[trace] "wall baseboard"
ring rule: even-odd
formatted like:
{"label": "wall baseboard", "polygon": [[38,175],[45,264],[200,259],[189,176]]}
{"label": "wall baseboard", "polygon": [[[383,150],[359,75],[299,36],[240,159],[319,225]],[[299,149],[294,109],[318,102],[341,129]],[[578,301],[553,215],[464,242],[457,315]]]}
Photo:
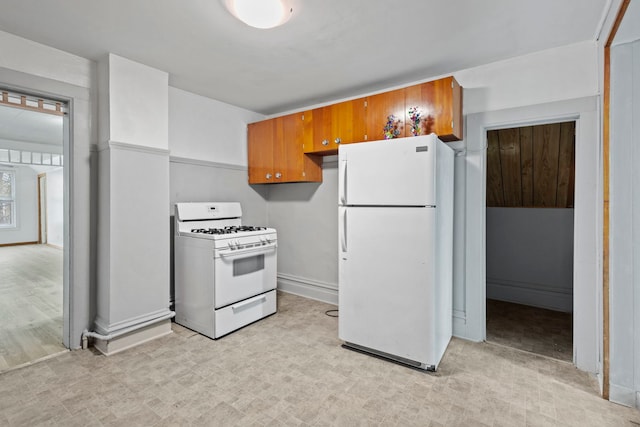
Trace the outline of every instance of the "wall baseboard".
{"label": "wall baseboard", "polygon": [[501,281],[495,279],[487,278],[486,289],[486,295],[488,299],[492,299],[520,304],[569,313],[573,312],[573,295],[571,290],[565,289],[552,288],[532,283]]}
{"label": "wall baseboard", "polygon": [[53,244],[49,243],[46,244],[46,245],[53,248],[61,250],[63,250],[63,246]]}
{"label": "wall baseboard", "polygon": [[94,341],[94,347],[104,355],[109,356],[164,336],[172,333],[171,320],[166,319],[158,323],[144,327],[108,341],[104,341],[96,339]]}
{"label": "wall baseboard", "polygon": [[39,243],[36,241],[31,241],[29,242],[18,242],[10,243],[0,244],[0,247],[16,246],[29,245],[35,245]]}
{"label": "wall baseboard", "polygon": [[331,304],[338,305],[338,290],[337,285],[291,275],[279,273],[277,279],[277,289],[284,292]]}
{"label": "wall baseboard", "polygon": [[631,407],[636,407],[637,409],[639,403],[638,399],[640,396],[640,392],[621,386],[614,384],[610,384],[610,396],[609,400],[616,403],[626,406]]}
{"label": "wall baseboard", "polygon": [[454,309],[452,313],[452,336],[470,341],[479,342],[479,341],[470,335],[468,331],[467,318],[467,313],[462,310],[458,310]]}

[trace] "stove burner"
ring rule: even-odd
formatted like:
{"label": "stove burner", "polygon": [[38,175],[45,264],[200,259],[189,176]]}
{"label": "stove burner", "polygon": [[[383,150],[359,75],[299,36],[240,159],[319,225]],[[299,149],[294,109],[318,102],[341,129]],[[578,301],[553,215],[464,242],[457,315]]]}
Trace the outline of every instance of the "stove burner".
{"label": "stove burner", "polygon": [[255,231],[266,230],[266,227],[254,226],[246,226],[227,226],[223,228],[210,228],[206,229],[202,228],[198,229],[191,229],[191,233],[216,234],[214,235],[233,234],[243,232]]}

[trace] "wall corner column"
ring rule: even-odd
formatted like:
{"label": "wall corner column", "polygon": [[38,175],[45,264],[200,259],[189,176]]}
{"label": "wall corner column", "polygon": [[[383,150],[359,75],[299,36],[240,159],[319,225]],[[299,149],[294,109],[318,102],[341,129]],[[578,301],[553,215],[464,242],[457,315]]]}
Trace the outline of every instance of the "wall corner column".
{"label": "wall corner column", "polygon": [[111,354],[170,333],[172,313],[169,308],[169,228],[166,212],[169,201],[168,98],[168,73],[110,54],[99,65],[100,99],[99,190],[97,312],[94,327],[97,335],[103,336],[96,341],[96,347],[105,354]]}

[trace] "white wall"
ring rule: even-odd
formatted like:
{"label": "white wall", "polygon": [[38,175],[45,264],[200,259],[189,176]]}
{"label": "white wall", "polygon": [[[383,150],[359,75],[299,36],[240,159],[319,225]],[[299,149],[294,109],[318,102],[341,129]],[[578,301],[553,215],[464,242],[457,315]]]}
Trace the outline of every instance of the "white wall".
{"label": "white wall", "polygon": [[512,302],[560,311],[573,312],[573,234],[574,228],[573,209],[499,208],[500,207],[487,208],[486,217],[486,252],[487,298]]}
{"label": "white wall", "polygon": [[290,292],[337,304],[338,274],[338,177],[337,156],[324,158],[322,183],[296,183],[271,185],[268,194],[268,211],[269,225],[278,230],[278,287]]}
{"label": "white wall", "polygon": [[47,205],[46,209],[47,233],[47,243],[62,248],[64,245],[64,189],[63,168],[58,168],[46,173],[46,185]]}
{"label": "white wall", "polygon": [[178,89],[169,87],[169,146],[172,157],[176,157],[243,166],[247,166],[247,124],[264,119],[263,115]]}
{"label": "white wall", "polygon": [[610,184],[610,379],[610,399],[626,405],[640,407],[640,251],[638,247],[640,243],[640,170],[637,166],[640,157],[640,40],[630,43],[617,45],[611,49],[611,99]]}
{"label": "white wall", "polygon": [[594,95],[598,93],[598,77],[597,46],[595,42],[587,41],[505,60],[453,73],[456,79],[464,89],[464,115],[469,114],[545,103]]}
{"label": "white wall", "polygon": [[2,54],[0,58],[0,66],[25,73],[87,88],[91,88],[93,65],[90,60],[26,39],[4,32],[0,31],[0,45]]}
{"label": "white wall", "polygon": [[37,200],[37,173],[28,166],[8,166],[0,165],[0,169],[14,170],[16,174],[16,228],[0,228],[0,244],[4,244],[34,242],[38,242],[38,223]]}
{"label": "white wall", "polygon": [[[168,74],[109,53],[99,69],[101,90],[107,90],[100,99],[101,117],[108,111],[108,119],[100,123],[100,135],[106,139],[101,141],[99,149],[99,195],[97,303],[96,330],[104,335],[119,334],[125,330],[137,332],[126,337],[127,347],[151,338],[143,335],[142,329],[154,323],[161,328],[153,332],[154,337],[171,331],[168,319],[172,314],[169,310],[169,237],[170,233],[166,208],[169,204],[168,99]],[[98,342],[100,350],[107,353],[120,351],[123,341],[114,340]]]}
{"label": "white wall", "polygon": [[[107,62],[109,79],[108,101],[108,110],[109,140],[117,142],[123,142],[140,146],[164,149],[168,149],[168,128],[167,124],[168,110],[168,74],[164,72],[110,53]],[[100,123],[101,129],[106,123]]]}
{"label": "white wall", "polygon": [[[463,98],[463,109],[466,115],[470,113],[537,104],[557,100],[596,95],[598,91],[597,73],[597,45],[592,42],[586,42],[502,61],[476,68],[458,71],[453,74],[464,89]],[[329,165],[324,171],[324,182],[320,184],[282,184],[270,186],[268,196],[270,225],[275,226],[282,237],[279,248],[279,276],[295,279],[298,290],[306,289],[308,295],[333,295],[326,301],[335,301],[332,290],[337,288],[337,212],[337,182]],[[484,200],[476,193],[468,194],[466,189],[468,172],[478,171],[475,161],[468,151],[467,157],[456,157],[456,181],[454,237],[454,316],[466,330],[468,293],[465,284],[468,277],[466,259],[470,257],[480,258],[479,251],[484,251],[484,246],[471,253],[465,249],[469,224],[464,222],[468,215],[478,219],[484,218]],[[457,329],[455,333],[466,338],[482,340],[481,333],[469,333],[465,330]],[[484,231],[484,223],[473,225]],[[300,232],[302,223],[309,229]],[[315,267],[313,262],[322,264],[322,268]],[[287,260],[302,260],[294,263]]]}
{"label": "white wall", "polygon": [[171,156],[171,191],[169,211],[173,216],[173,205],[177,202],[240,201],[243,211],[243,219],[246,224],[260,225],[267,223],[267,205],[265,199],[268,186],[248,186],[247,153],[247,124],[264,118],[263,115],[246,110],[208,98],[178,89],[169,87],[168,143]]}

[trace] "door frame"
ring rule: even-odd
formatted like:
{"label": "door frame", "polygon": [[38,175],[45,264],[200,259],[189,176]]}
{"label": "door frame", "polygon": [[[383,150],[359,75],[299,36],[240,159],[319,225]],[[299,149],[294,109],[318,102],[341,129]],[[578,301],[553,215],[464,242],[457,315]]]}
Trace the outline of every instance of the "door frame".
{"label": "door frame", "polygon": [[603,318],[602,330],[603,336],[603,360],[602,391],[603,398],[610,399],[610,268],[610,113],[611,91],[611,48],[631,0],[622,0],[613,24],[604,46],[603,77],[603,164],[603,204],[602,208],[603,222],[602,232],[603,246],[602,258],[603,266],[602,274],[603,278],[602,290],[603,296],[602,314]]}
{"label": "door frame", "polygon": [[60,101],[68,105],[68,113],[63,118],[64,141],[63,146],[64,206],[63,325],[63,343],[65,347],[74,349],[81,348],[82,331],[91,327],[91,323],[95,310],[95,304],[92,300],[95,294],[95,241],[96,219],[90,214],[96,207],[97,172],[95,170],[95,141],[96,137],[93,116],[96,112],[92,106],[92,91],[88,88],[61,81],[0,67],[0,86],[9,90]]}
{"label": "door frame", "polygon": [[454,307],[454,331],[455,335],[476,341],[485,341],[486,335],[486,137],[487,130],[533,125],[561,121],[576,121],[576,172],[574,226],[574,364],[580,369],[597,374],[601,373],[602,339],[601,330],[602,284],[602,240],[599,232],[602,222],[602,164],[599,131],[599,98],[594,96],[531,106],[467,115],[466,151],[464,184],[465,190],[465,221],[464,226],[465,246],[463,266],[465,273],[462,294],[463,307]]}
{"label": "door frame", "polygon": [[[38,204],[38,244],[44,244],[48,242],[43,238],[43,233],[46,237],[47,230],[46,203],[46,173],[39,173],[37,176]],[[44,228],[43,225],[43,219],[44,221]],[[42,190],[44,185],[44,191]]]}

